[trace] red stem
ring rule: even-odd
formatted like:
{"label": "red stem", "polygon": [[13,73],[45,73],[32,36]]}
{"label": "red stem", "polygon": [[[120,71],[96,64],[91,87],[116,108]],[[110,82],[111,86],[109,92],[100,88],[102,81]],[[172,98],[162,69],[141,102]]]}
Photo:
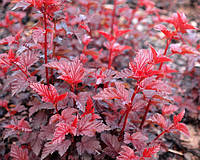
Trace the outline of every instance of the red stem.
{"label": "red stem", "polygon": [[[111,33],[109,34],[113,35],[114,33],[114,28],[115,20],[115,16],[117,4],[117,0],[114,0],[114,6],[112,14],[111,30]],[[109,50],[109,58],[108,69],[110,69],[112,64],[112,46]],[[109,44],[110,42],[110,46],[114,45],[112,44],[114,43],[110,41]]]}
{"label": "red stem", "polygon": [[138,84],[141,80],[136,84],[136,86],[134,92],[131,98],[131,102],[128,104],[127,105],[127,109],[123,115],[121,119],[120,117],[120,122],[121,120],[125,115],[125,121],[124,119],[123,127],[120,133],[119,139],[122,139],[122,136],[126,126],[129,113],[132,109],[132,104],[135,97],[139,90],[138,88]]}
{"label": "red stem", "polygon": [[132,104],[136,94],[138,93],[138,84],[140,81],[136,84],[136,86],[134,92],[131,98],[131,104]]}
{"label": "red stem", "polygon": [[[164,54],[164,57],[167,53],[168,48],[171,41],[171,39],[168,39],[167,42],[163,56]],[[159,67],[159,69],[160,71],[163,65],[163,62],[162,62]]]}
{"label": "red stem", "polygon": [[170,132],[168,131],[174,127],[173,123],[169,128],[160,133],[152,142],[148,143],[148,145],[153,143],[157,140],[163,135],[168,132]]}
{"label": "red stem", "polygon": [[[45,36],[44,42],[45,40],[44,45],[45,60],[45,64],[47,64],[48,63],[47,58],[47,44],[48,46],[47,41],[47,19],[46,15],[47,17],[46,12],[46,4],[44,1],[44,13],[43,11],[44,22]],[[45,67],[46,77],[46,82],[49,87],[49,80],[48,73],[48,69],[49,68]]]}
{"label": "red stem", "polygon": [[120,133],[119,140],[122,140],[122,136],[125,129],[128,117],[130,110],[131,112],[132,107],[130,106],[133,105],[129,103],[127,106],[127,110],[125,115],[125,119],[123,125],[123,127]]}
{"label": "red stem", "polygon": [[143,126],[147,116],[147,114],[149,111],[151,103],[151,99],[150,99],[146,107],[145,113],[143,117],[142,121],[139,128],[142,129]]}
{"label": "red stem", "polygon": [[59,114],[57,106],[57,103],[55,103],[54,106],[56,110],[57,114]]}
{"label": "red stem", "polygon": [[118,126],[120,124],[123,118],[127,112],[127,110],[125,111],[124,112],[121,117],[118,123]]}
{"label": "red stem", "polygon": [[109,58],[108,69],[110,69],[112,64],[112,49],[113,48],[109,49]]}

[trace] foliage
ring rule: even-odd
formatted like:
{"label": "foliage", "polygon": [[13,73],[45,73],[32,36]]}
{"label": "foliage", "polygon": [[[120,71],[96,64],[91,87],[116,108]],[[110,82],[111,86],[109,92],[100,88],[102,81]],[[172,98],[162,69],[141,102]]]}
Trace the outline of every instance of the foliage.
{"label": "foliage", "polygon": [[[55,155],[61,159],[76,159],[89,156],[96,159],[140,160],[157,159],[159,152],[162,152],[163,144],[161,137],[167,133],[182,133],[187,136],[191,136],[186,124],[182,122],[187,109],[181,107],[180,102],[175,98],[179,93],[173,90],[180,85],[176,82],[174,73],[178,72],[172,66],[175,56],[193,56],[193,64],[200,59],[199,44],[195,43],[189,43],[188,38],[191,33],[195,34],[198,28],[190,24],[183,12],[177,12],[167,17],[163,15],[161,10],[157,8],[154,2],[150,0],[139,0],[134,9],[123,0],[115,0],[112,5],[106,0],[79,0],[75,1],[65,0],[13,0],[11,4],[13,10],[7,12],[4,19],[0,22],[0,26],[9,31],[9,35],[2,38],[0,42],[4,49],[0,56],[1,95],[0,106],[7,111],[6,118],[2,123],[3,130],[2,143],[9,148],[3,158],[10,156],[14,160],[43,159],[52,159]],[[31,7],[30,24],[22,23],[23,19]],[[156,37],[159,41],[154,44],[148,44],[144,50],[145,39],[152,39]],[[166,42],[166,46],[160,51],[157,47],[162,39]],[[159,130],[158,136],[152,128]],[[142,31],[137,28],[143,26]],[[152,22],[146,23],[149,18]],[[194,69],[194,64],[189,67]],[[5,142],[10,142],[9,147]]]}

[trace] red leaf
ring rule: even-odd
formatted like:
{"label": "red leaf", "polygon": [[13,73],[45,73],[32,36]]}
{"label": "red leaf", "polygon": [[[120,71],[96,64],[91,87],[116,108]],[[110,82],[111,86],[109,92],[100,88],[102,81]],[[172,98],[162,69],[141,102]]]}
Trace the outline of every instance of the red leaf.
{"label": "red leaf", "polygon": [[195,54],[199,55],[200,53],[200,52],[199,52],[194,48],[190,46],[186,45],[174,44],[173,43],[170,47],[172,54],[182,54],[180,55],[187,54]]}
{"label": "red leaf", "polygon": [[0,45],[7,45],[8,43],[9,46],[15,42],[15,37],[11,36],[9,36],[0,40]]}
{"label": "red leaf", "polygon": [[11,9],[14,10],[18,8],[22,8],[22,10],[24,10],[30,6],[31,4],[25,1],[20,1],[17,0],[13,2],[17,2],[13,8]]}
{"label": "red leaf", "polygon": [[0,99],[0,106],[4,107],[6,110],[10,110],[8,108],[8,101],[3,99]]}
{"label": "red leaf", "polygon": [[12,63],[17,63],[19,61],[19,57],[17,56],[16,56],[15,52],[12,52],[14,51],[10,48],[8,52],[8,55],[7,53],[3,54],[0,55],[0,65],[4,65],[8,67],[8,68],[12,66],[14,64]]}
{"label": "red leaf", "polygon": [[165,36],[167,39],[172,39],[172,37],[176,35],[176,33],[167,29],[167,27],[161,24],[159,24],[155,26],[154,29],[157,30],[161,31]]}
{"label": "red leaf", "polygon": [[31,52],[24,52],[20,55],[19,60],[20,66],[24,71],[28,71],[28,70],[33,64],[37,62],[39,58],[38,59],[38,54],[35,54]]}
{"label": "red leaf", "polygon": [[132,78],[133,74],[132,71],[127,68],[123,69],[120,73],[119,71],[114,78],[118,78],[116,79],[121,78]]}
{"label": "red leaf", "polygon": [[132,143],[134,147],[138,150],[139,150],[143,149],[146,144],[145,142],[148,140],[148,137],[147,137],[140,132],[133,133],[132,135],[126,132],[124,136],[124,143],[128,144],[131,143]]}
{"label": "red leaf", "polygon": [[149,118],[148,119],[147,121],[149,121],[158,125],[162,128],[165,129],[167,129],[167,125],[168,127],[166,120],[165,119],[161,114],[157,113],[155,114]]}
{"label": "red leaf", "polygon": [[116,26],[114,26],[114,34],[116,38],[116,39],[127,33],[131,31],[132,30],[118,30],[118,27]]}
{"label": "red leaf", "polygon": [[116,42],[116,44],[115,42],[112,46],[112,51],[117,53],[118,56],[121,52],[122,52],[126,50],[128,50],[133,49],[129,46],[124,45],[120,45],[120,44]]}
{"label": "red leaf", "polygon": [[176,124],[181,121],[185,113],[185,110],[182,110],[178,115],[174,115],[173,122],[174,120],[174,124]]}
{"label": "red leaf", "polygon": [[140,85],[141,89],[148,90],[155,90],[155,91],[167,94],[170,94],[171,92],[171,88],[167,83],[162,81],[163,80],[158,80],[154,77],[149,77],[145,79],[139,83],[139,87]]}
{"label": "red leaf", "polygon": [[43,42],[44,40],[44,36],[45,30],[43,28],[39,27],[34,27],[33,30],[32,34],[32,38],[35,44],[37,44],[39,42]]}
{"label": "red leaf", "polygon": [[85,135],[90,137],[94,136],[96,132],[100,132],[99,133],[104,131],[105,130],[109,130],[109,129],[106,125],[101,122],[103,121],[97,120],[90,120],[92,119],[92,115],[87,115],[83,117],[82,117],[80,121],[79,119],[77,131],[77,135]]}
{"label": "red leaf", "polygon": [[14,160],[29,160],[28,154],[28,150],[26,149],[22,149],[22,148],[17,146],[16,144],[12,144],[11,147],[10,155],[13,159]]}
{"label": "red leaf", "polygon": [[87,104],[84,112],[81,117],[85,116],[86,115],[91,113],[93,116],[94,112],[93,102],[90,96],[87,101]]}
{"label": "red leaf", "polygon": [[95,79],[96,77],[96,83],[97,85],[102,83],[105,84],[103,83],[108,82],[113,79],[114,74],[115,76],[115,71],[111,70],[112,69],[107,69],[103,67],[99,69],[94,73],[91,73],[94,75],[92,75]]}
{"label": "red leaf", "polygon": [[152,58],[151,53],[147,50],[142,49],[138,51],[136,57],[134,58],[134,62],[130,62],[129,65],[130,70],[131,68],[132,73],[131,77],[135,79],[139,79],[148,77],[159,74],[160,72],[161,71],[157,71],[153,70],[153,65],[151,64],[152,60]]}
{"label": "red leaf", "polygon": [[82,21],[79,25],[80,27],[89,33],[90,33],[90,29],[87,24],[86,24],[83,22]]}
{"label": "red leaf", "polygon": [[139,158],[140,157],[136,156],[133,150],[127,146],[123,146],[121,147],[122,149],[123,150],[118,153],[120,154],[117,158],[117,160],[138,160]]}
{"label": "red leaf", "polygon": [[113,41],[114,39],[114,37],[108,33],[107,33],[103,31],[97,31],[102,35],[109,41]]}
{"label": "red leaf", "polygon": [[149,148],[145,148],[143,152],[143,157],[145,157],[149,158],[153,156],[153,154],[157,153],[157,151],[158,153],[160,149],[160,145],[157,145]]}
{"label": "red leaf", "polygon": [[115,83],[116,87],[117,88],[111,87],[106,88],[96,95],[92,97],[95,99],[98,100],[115,99],[119,99],[126,103],[130,100],[128,100],[129,92],[129,91],[125,89],[125,87],[122,83],[118,82]]}
{"label": "red leaf", "polygon": [[56,114],[51,117],[49,122],[50,124],[54,123],[58,121],[61,121],[67,123],[72,123],[73,121],[76,117],[75,115],[72,115],[78,111],[74,108],[67,108],[63,110],[61,114],[60,116],[60,114]]}
{"label": "red leaf", "polygon": [[76,58],[71,62],[62,61],[58,62],[51,62],[44,66],[46,66],[52,68],[58,69],[61,73],[61,77],[60,75],[58,78],[63,80],[71,84],[76,84],[82,82],[82,80],[84,76],[84,71],[85,71],[83,67],[83,65],[79,59],[77,58]]}
{"label": "red leaf", "polygon": [[12,124],[4,126],[4,128],[9,128],[14,130],[18,130],[24,132],[31,132],[32,131],[28,122],[24,120],[26,118],[22,118],[22,119],[16,122],[16,123],[12,121],[11,122]]}
{"label": "red leaf", "polygon": [[95,60],[98,59],[99,53],[91,49],[90,50],[86,50],[83,52],[85,55],[89,55],[93,57],[92,58]]}
{"label": "red leaf", "polygon": [[169,115],[173,113],[178,110],[178,107],[174,105],[168,105],[170,106],[164,105],[162,108],[162,114],[165,115]]}
{"label": "red leaf", "polygon": [[174,14],[173,13],[172,17],[169,18],[165,20],[167,22],[173,24],[176,29],[177,32],[186,33],[186,30],[189,29],[199,29],[189,24],[187,19],[184,13],[182,12],[180,13],[178,12]]}
{"label": "red leaf", "polygon": [[150,45],[151,51],[153,55],[153,63],[156,64],[160,63],[167,62],[171,61],[171,59],[167,57],[162,55],[158,55],[158,54],[154,48]]}
{"label": "red leaf", "polygon": [[183,123],[179,123],[175,125],[175,128],[181,132],[188,136],[190,136],[189,130],[188,130],[187,126]]}
{"label": "red leaf", "polygon": [[62,142],[65,138],[65,135],[70,134],[68,133],[75,135],[76,135],[76,128],[71,125],[61,122],[62,123],[59,123],[55,126],[57,127],[54,133],[54,138],[52,139],[52,143],[54,144],[58,144]]}
{"label": "red leaf", "polygon": [[82,38],[82,43],[86,46],[92,41],[91,37],[85,34],[84,34]]}
{"label": "red leaf", "polygon": [[56,88],[52,85],[51,84],[48,89],[48,86],[43,84],[37,83],[31,83],[30,86],[31,88],[41,96],[42,96],[42,101],[46,102],[50,102],[54,104],[55,104],[59,103],[57,102],[63,100],[67,95],[68,93],[66,92],[65,94],[59,95],[57,92]]}

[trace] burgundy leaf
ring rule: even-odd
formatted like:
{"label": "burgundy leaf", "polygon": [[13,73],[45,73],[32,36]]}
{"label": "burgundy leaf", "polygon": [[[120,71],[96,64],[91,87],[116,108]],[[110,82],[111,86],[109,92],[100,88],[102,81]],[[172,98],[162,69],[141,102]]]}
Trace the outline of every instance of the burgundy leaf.
{"label": "burgundy leaf", "polygon": [[12,144],[11,147],[10,155],[13,159],[14,160],[29,160],[28,154],[28,150],[26,149],[22,149],[22,148],[17,146],[16,144]]}
{"label": "burgundy leaf", "polygon": [[31,66],[38,61],[38,55],[31,52],[24,52],[20,55],[19,59],[20,58],[19,60],[20,66],[23,70],[27,71],[30,67]]}
{"label": "burgundy leaf", "polygon": [[162,81],[163,80],[158,80],[154,77],[150,77],[146,78],[142,81],[139,83],[139,85],[142,89],[151,90],[155,90],[155,91],[167,94],[170,94],[171,92],[171,88],[167,83]]}
{"label": "burgundy leaf", "polygon": [[67,140],[63,141],[57,148],[56,146],[56,149],[61,157],[63,156],[71,144],[71,140]]}
{"label": "burgundy leaf", "polygon": [[147,121],[154,123],[160,126],[161,128],[166,129],[168,125],[164,117],[162,117],[164,116],[158,113],[155,113],[154,115],[149,118],[148,119]]}
{"label": "burgundy leaf", "polygon": [[31,146],[34,153],[35,153],[38,157],[42,148],[43,143],[42,139],[36,136],[34,140],[34,142],[33,140]]}
{"label": "burgundy leaf", "polygon": [[42,158],[42,160],[48,156],[50,154],[51,154],[57,150],[61,157],[62,157],[67,150],[71,144],[71,141],[70,140],[66,140],[58,144],[54,144],[50,142],[48,142],[46,143],[42,152],[41,160]]}
{"label": "burgundy leaf", "polygon": [[95,75],[91,75],[94,76],[96,79],[96,84],[98,85],[102,83],[104,84],[104,83],[109,81],[112,80],[114,75],[115,75],[115,71],[111,70],[112,69],[107,69],[102,67],[102,68],[97,70],[94,74]]}
{"label": "burgundy leaf", "polygon": [[16,72],[14,73],[8,77],[8,78],[6,83],[10,85],[12,93],[12,97],[13,96],[17,94],[26,90],[29,85],[29,81],[36,79],[34,78],[36,77],[27,78],[25,74],[21,72]]}
{"label": "burgundy leaf", "polygon": [[125,86],[124,84],[119,82],[115,82],[116,88],[110,87],[106,88],[102,91],[96,95],[92,97],[95,99],[98,100],[115,99],[119,99],[124,102],[127,103],[129,102],[129,92],[126,88],[125,90]]}
{"label": "burgundy leaf", "polygon": [[4,126],[4,128],[9,128],[14,130],[18,130],[24,132],[31,132],[32,131],[28,122],[24,120],[26,118],[22,118],[22,119],[16,122],[18,124],[13,124],[15,123],[8,125]]}
{"label": "burgundy leaf", "polygon": [[35,98],[28,104],[32,106],[31,108],[30,106],[29,113],[29,117],[33,116],[32,115],[40,110],[45,109],[45,110],[48,109],[54,109],[54,106],[50,103],[43,103],[37,99]]}
{"label": "burgundy leaf", "polygon": [[120,154],[117,158],[117,160],[139,160],[139,157],[135,155],[134,151],[130,148],[127,146],[123,146],[121,147],[122,149],[123,150],[118,153]]}
{"label": "burgundy leaf", "polygon": [[132,135],[126,132],[124,136],[124,143],[128,144],[131,143],[132,143],[134,147],[138,150],[141,150],[146,144],[147,139],[148,141],[148,137],[147,137],[140,132],[133,133]]}
{"label": "burgundy leaf", "polygon": [[93,137],[90,137],[84,136],[81,138],[81,142],[76,143],[77,150],[79,155],[81,155],[85,152],[87,152],[89,154],[94,154],[97,152],[95,151],[101,150],[100,142],[95,139],[97,138]]}
{"label": "burgundy leaf", "polygon": [[92,95],[91,94],[90,92],[79,92],[81,93],[77,93],[79,94],[74,98],[76,102],[76,104],[79,110],[81,110],[83,113],[85,111],[85,107],[88,97]]}
{"label": "burgundy leaf", "polygon": [[108,146],[102,150],[104,151],[107,155],[108,155],[114,158],[115,158],[120,150],[121,143],[119,142],[118,138],[114,135],[103,133],[102,135],[101,133],[101,138],[103,142]]}
{"label": "burgundy leaf", "polygon": [[32,36],[34,43],[37,44],[39,42],[43,42],[44,36],[44,34],[45,30],[43,28],[39,27],[34,27],[33,29]]}
{"label": "burgundy leaf", "polygon": [[171,105],[167,106],[169,105],[164,105],[162,108],[162,115],[169,115],[173,113],[178,110],[178,107],[175,105]]}
{"label": "burgundy leaf", "polygon": [[58,121],[62,121],[66,123],[72,123],[72,122],[75,118],[76,116],[74,115],[72,115],[78,111],[74,108],[67,108],[63,110],[60,116],[60,114],[55,114],[50,118],[50,122],[49,122],[50,124],[54,123]]}
{"label": "burgundy leaf", "polygon": [[100,132],[99,133],[109,129],[106,125],[101,122],[103,121],[97,120],[90,120],[92,119],[92,115],[87,115],[83,117],[82,117],[80,121],[78,122],[77,135],[85,135],[90,137],[94,136],[96,132]]}

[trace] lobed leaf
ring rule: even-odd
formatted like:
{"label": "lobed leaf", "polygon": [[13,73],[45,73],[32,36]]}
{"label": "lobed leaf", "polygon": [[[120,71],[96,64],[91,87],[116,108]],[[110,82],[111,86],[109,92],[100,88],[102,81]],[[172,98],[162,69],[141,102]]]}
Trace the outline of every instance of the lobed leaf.
{"label": "lobed leaf", "polygon": [[89,154],[94,154],[97,152],[95,151],[101,150],[100,142],[95,139],[97,138],[93,137],[90,137],[84,136],[81,138],[81,142],[76,143],[77,150],[79,155],[81,155],[85,152],[87,152]]}
{"label": "lobed leaf", "polygon": [[56,104],[60,101],[64,99],[67,95],[68,93],[66,92],[65,94],[59,95],[56,89],[53,85],[50,85],[48,89],[48,86],[43,84],[37,83],[31,83],[30,86],[31,88],[41,96],[42,96],[42,101],[46,102],[50,102],[54,104]]}
{"label": "lobed leaf", "polygon": [[13,159],[14,160],[29,160],[28,154],[28,150],[26,149],[22,149],[22,148],[17,146],[16,144],[12,144],[11,147],[10,155]]}
{"label": "lobed leaf", "polygon": [[179,123],[182,119],[184,117],[185,111],[186,110],[182,110],[178,115],[174,115],[173,119],[174,123],[175,124]]}
{"label": "lobed leaf", "polygon": [[115,158],[120,150],[121,143],[119,142],[118,138],[114,135],[104,133],[102,134],[101,135],[101,140],[105,143],[107,147],[103,149],[103,153],[104,152],[108,155],[114,158]]}
{"label": "lobed leaf", "polygon": [[138,160],[139,158],[140,157],[136,156],[134,152],[130,147],[126,146],[123,146],[121,147],[122,149],[123,150],[118,153],[120,154],[117,158],[117,160]]}
{"label": "lobed leaf", "polygon": [[102,121],[98,120],[90,120],[92,119],[92,115],[87,115],[83,117],[82,117],[80,121],[79,119],[77,130],[77,135],[83,135],[91,137],[93,137],[97,131],[98,132],[100,133],[103,132],[105,130],[109,130],[109,127],[102,123]]}
{"label": "lobed leaf", "polygon": [[155,145],[155,146],[147,148],[144,149],[143,153],[143,157],[151,158],[149,157],[151,157],[156,153],[160,151],[160,145]]}

